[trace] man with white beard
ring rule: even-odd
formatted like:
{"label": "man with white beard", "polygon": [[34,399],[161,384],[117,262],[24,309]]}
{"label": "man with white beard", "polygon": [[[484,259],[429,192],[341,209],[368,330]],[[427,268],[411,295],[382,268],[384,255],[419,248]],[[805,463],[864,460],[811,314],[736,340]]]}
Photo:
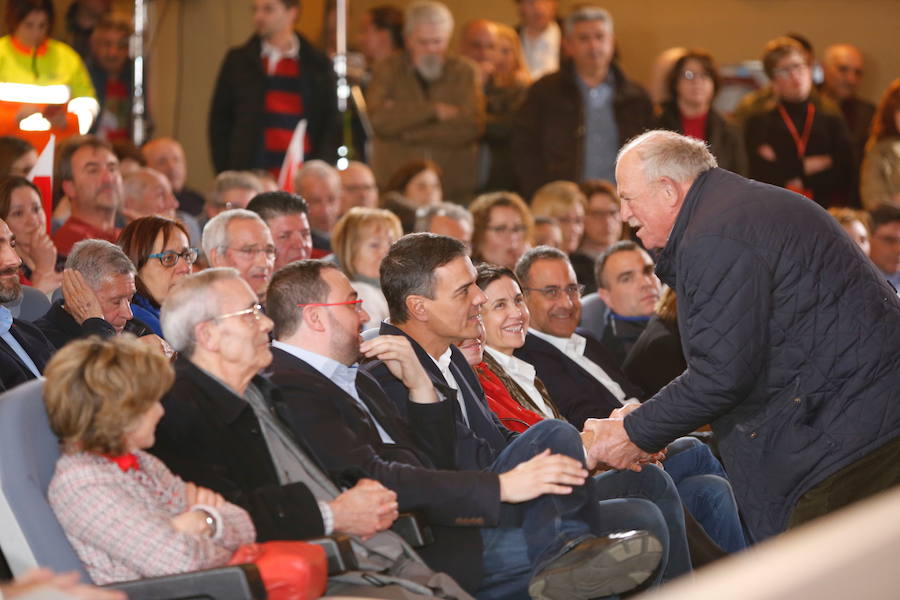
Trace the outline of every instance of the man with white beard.
{"label": "man with white beard", "polygon": [[470,201],[476,184],[477,143],[483,130],[485,118],[484,104],[477,67],[467,59],[448,54],[448,45],[453,29],[453,16],[444,4],[431,0],[417,0],[408,5],[405,14],[404,31],[406,50],[382,61],[377,65],[366,94],[372,123],[375,133],[372,164],[379,185],[383,188],[391,176],[400,166],[414,159],[431,159],[443,169],[444,200],[466,204]]}

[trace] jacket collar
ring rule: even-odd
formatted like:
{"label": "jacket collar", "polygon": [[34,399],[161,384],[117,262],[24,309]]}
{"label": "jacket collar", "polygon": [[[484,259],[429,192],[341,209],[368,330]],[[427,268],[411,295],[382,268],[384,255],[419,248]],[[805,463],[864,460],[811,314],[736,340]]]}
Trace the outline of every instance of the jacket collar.
{"label": "jacket collar", "polygon": [[690,221],[709,176],[712,172],[720,170],[716,168],[700,174],[689,189],[666,244],[663,249],[651,252],[656,263],[656,272],[660,279],[670,287],[674,289],[676,284],[675,277],[677,265],[676,260],[680,240]]}
{"label": "jacket collar", "polygon": [[[214,413],[224,422],[229,424],[238,419],[242,412],[251,408],[248,402],[220,380],[197,366],[184,356],[179,356],[175,363],[176,379],[184,378],[200,388],[213,408]],[[267,379],[259,375],[255,375],[250,383],[256,386],[267,401],[271,398],[273,386]]]}

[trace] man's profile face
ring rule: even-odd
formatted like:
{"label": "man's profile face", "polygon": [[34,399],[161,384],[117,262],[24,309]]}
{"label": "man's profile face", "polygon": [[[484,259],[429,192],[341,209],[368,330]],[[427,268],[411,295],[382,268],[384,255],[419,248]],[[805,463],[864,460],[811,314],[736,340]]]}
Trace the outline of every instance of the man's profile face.
{"label": "man's profile face", "polygon": [[337,269],[325,269],[320,272],[322,278],[329,288],[329,294],[324,302],[333,304],[333,306],[318,307],[317,309],[325,312],[330,334],[329,347],[331,358],[349,366],[357,362],[359,357],[360,333],[362,328],[369,320],[369,316],[361,304],[342,304],[358,300],[358,295],[345,275]]}
{"label": "man's profile face", "polygon": [[648,249],[661,248],[665,246],[681,205],[666,201],[662,181],[648,182],[643,172],[641,161],[636,151],[630,151],[620,158],[616,171],[616,177],[621,205],[621,218],[637,229],[637,235]]}
{"label": "man's profile face", "polygon": [[580,322],[582,308],[576,275],[568,261],[559,259],[538,259],[532,264],[528,274],[528,281],[525,292],[525,298],[531,317],[531,327],[544,333],[564,338],[571,337]]}
{"label": "man's profile face", "polygon": [[264,297],[274,269],[275,255],[275,246],[269,229],[265,224],[253,219],[237,218],[228,223],[226,238],[228,242],[227,248],[219,249],[215,252],[214,266],[228,266],[236,268],[261,301]]}
{"label": "man's profile face", "polygon": [[255,32],[266,41],[275,35],[292,28],[298,14],[297,8],[288,9],[281,0],[253,0],[253,23]]}
{"label": "man's profile face", "polygon": [[102,147],[83,146],[71,155],[72,181],[63,181],[63,189],[72,202],[82,207],[97,208],[113,211],[119,208],[122,196],[122,179],[117,158],[111,151]]}
{"label": "man's profile face", "polygon": [[179,143],[173,140],[165,139],[150,141],[143,149],[142,153],[149,167],[164,174],[169,180],[173,189],[177,193],[184,187],[186,176],[186,161],[183,149]]}
{"label": "man's profile face", "polygon": [[168,179],[160,173],[151,171],[139,175],[146,178],[146,184],[142,194],[133,204],[133,209],[137,216],[146,216],[155,215],[175,219],[179,204],[173,193]]}
{"label": "man's profile face", "polygon": [[565,47],[574,62],[576,70],[579,74],[590,74],[607,69],[612,59],[614,51],[614,37],[607,22],[598,19],[584,21],[574,24],[570,31],[565,37]]}
{"label": "man's profile face", "polygon": [[823,64],[825,85],[830,94],[839,100],[842,100],[856,96],[862,79],[864,63],[862,55],[854,49],[846,46],[842,46],[831,51]]}
{"label": "man's profile face", "polygon": [[445,24],[435,23],[421,23],[406,35],[406,45],[410,58],[420,75],[428,81],[436,80],[441,76],[449,42],[450,32]]}
{"label": "man's profile face", "polygon": [[[265,314],[254,315],[250,313],[207,322],[199,326],[216,328],[216,344],[215,351],[221,360],[221,364],[241,370],[248,369],[258,370],[268,366],[272,359],[268,335],[274,324]],[[228,279],[215,284],[219,305],[219,315],[225,315],[251,308],[258,302],[256,295],[242,279]],[[224,373],[213,373],[221,378]]]}
{"label": "man's profile face", "polygon": [[15,249],[15,237],[5,222],[0,219],[0,303],[5,303],[17,300],[21,292],[21,284],[19,278],[19,271],[22,261]]}
{"label": "man's profile face", "polygon": [[98,287],[94,291],[100,304],[104,319],[114,327],[117,333],[122,333],[126,324],[133,316],[130,303],[136,290],[134,280],[134,274],[114,274],[103,279]]}
{"label": "man's profile face", "polygon": [[341,205],[339,183],[330,177],[307,176],[299,180],[296,192],[306,200],[309,209],[308,218],[312,229],[329,234],[337,221]]}
{"label": "man's profile face", "polygon": [[893,221],[882,225],[873,231],[870,241],[870,257],[873,263],[885,274],[892,275],[900,272],[900,221]]}
{"label": "man's profile face", "polygon": [[111,76],[117,76],[122,72],[129,57],[128,38],[125,32],[113,29],[102,29],[96,31],[92,34],[90,44],[93,57],[104,72]]}
{"label": "man's profile face", "polygon": [[456,343],[464,339],[477,337],[481,331],[481,307],[486,301],[486,297],[476,284],[476,270],[468,257],[458,257],[436,269],[434,275],[433,299],[425,299],[429,330],[449,343]]}
{"label": "man's profile face", "polygon": [[274,269],[278,269],[292,262],[309,258],[313,248],[310,225],[306,214],[302,213],[284,214],[268,219],[267,223],[274,241],[276,252]]}
{"label": "man's profile face", "polygon": [[340,172],[340,176],[342,188],[341,201],[341,214],[345,213],[351,208],[357,206],[376,208],[378,203],[378,188],[374,175],[369,167],[363,164],[351,163],[346,169]]}
{"label": "man's profile face", "polygon": [[654,263],[648,254],[641,249],[618,251],[608,257],[601,275],[601,280],[598,295],[616,314],[629,317],[643,317],[653,315],[655,306],[661,294],[661,284],[654,270]]}

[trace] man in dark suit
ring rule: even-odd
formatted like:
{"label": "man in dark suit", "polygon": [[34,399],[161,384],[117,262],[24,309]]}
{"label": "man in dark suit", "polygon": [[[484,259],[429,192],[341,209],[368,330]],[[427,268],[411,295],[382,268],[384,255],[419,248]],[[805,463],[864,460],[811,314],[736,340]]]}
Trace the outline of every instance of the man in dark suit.
{"label": "man in dark suit", "polygon": [[[4,306],[0,306],[0,389],[4,390],[40,376],[53,350],[49,342],[41,332],[30,323],[13,318],[9,310]],[[19,270],[22,262],[15,249],[15,237],[5,222],[0,219],[0,304],[17,300],[21,293],[21,285],[19,279]]]}
{"label": "man in dark suit", "polygon": [[273,322],[263,314],[255,293],[233,268],[210,269],[185,278],[168,296],[160,314],[164,333],[181,356],[176,363],[176,382],[163,400],[166,412],[158,427],[153,451],[179,476],[219,492],[250,512],[260,541],[276,539],[304,539],[340,532],[361,537],[353,542],[360,568],[368,572],[351,574],[349,582],[330,581],[329,594],[370,596],[388,589],[390,598],[424,598],[426,593],[407,595],[405,590],[390,592],[393,581],[382,581],[376,573],[395,575],[457,598],[469,597],[448,576],[431,571],[393,534],[384,531],[397,517],[396,495],[373,480],[361,480],[344,492],[327,476],[323,465],[302,441],[291,436],[283,420],[283,403],[275,388],[257,373],[271,362],[268,337]]}
{"label": "man in dark suit", "polygon": [[[382,324],[381,333],[406,337],[436,390],[453,405],[457,442],[457,468],[503,471],[527,462],[548,449],[582,461],[581,441],[575,429],[561,421],[549,420],[518,436],[503,427],[489,409],[476,376],[454,344],[465,338],[477,337],[480,327],[480,313],[486,297],[475,285],[476,273],[463,244],[448,237],[425,233],[407,235],[394,244],[381,265],[381,283],[390,311],[390,323]],[[569,515],[580,515],[572,506],[586,494],[595,500],[629,497],[651,500],[663,514],[668,531],[661,534],[670,540],[668,567],[663,572],[664,578],[690,569],[680,503],[671,480],[657,468],[650,466],[639,472],[609,472],[587,480],[587,485],[573,487],[569,496],[540,495],[521,507],[540,506],[545,502]],[[402,414],[408,412],[408,390],[382,360],[363,367],[374,375]],[[502,531],[482,529],[485,545],[506,544]],[[640,518],[638,510],[623,518],[603,519],[608,527],[621,528],[629,518]],[[509,557],[525,552],[520,539],[519,547],[507,546],[507,570],[514,566]],[[492,553],[485,552],[485,570],[489,575],[503,567],[486,561]],[[588,526],[588,531],[597,535],[609,532]],[[595,513],[573,528],[595,518]],[[541,476],[552,478],[552,472]]]}

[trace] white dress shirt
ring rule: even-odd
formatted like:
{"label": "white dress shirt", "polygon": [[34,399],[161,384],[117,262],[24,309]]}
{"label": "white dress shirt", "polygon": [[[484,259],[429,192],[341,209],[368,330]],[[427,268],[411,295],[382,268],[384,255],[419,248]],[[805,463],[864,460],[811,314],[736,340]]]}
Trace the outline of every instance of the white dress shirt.
{"label": "white dress shirt", "polygon": [[456,395],[458,403],[460,407],[464,422],[469,425],[467,410],[463,396],[459,389],[458,383],[450,370],[452,352],[449,346],[445,353],[436,359],[429,354],[429,356],[435,363],[438,367],[448,386],[457,391]]}
{"label": "white dress shirt", "polygon": [[556,418],[535,385],[536,373],[535,368],[530,364],[512,355],[507,355],[486,345],[485,350],[526,393],[545,418]]}
{"label": "white dress shirt", "polygon": [[533,80],[537,80],[542,76],[559,70],[559,60],[561,40],[561,31],[559,25],[554,21],[539,35],[535,37],[528,36],[523,30],[520,37],[523,52],[528,70]]}

